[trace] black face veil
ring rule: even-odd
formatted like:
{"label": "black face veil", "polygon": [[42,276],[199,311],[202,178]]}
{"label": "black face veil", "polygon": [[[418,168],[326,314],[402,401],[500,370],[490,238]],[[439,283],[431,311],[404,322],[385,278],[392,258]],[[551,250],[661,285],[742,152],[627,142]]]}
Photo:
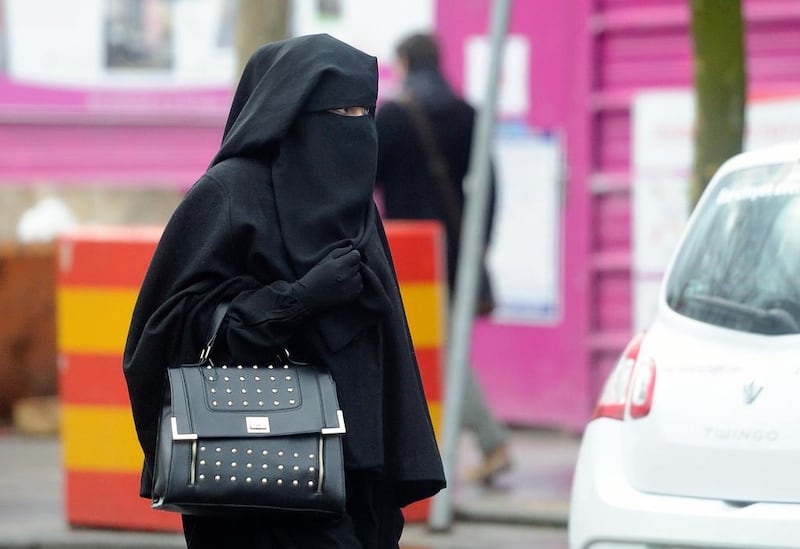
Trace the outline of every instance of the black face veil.
{"label": "black face veil", "polygon": [[334,114],[327,110],[355,106],[374,108],[377,96],[377,63],[375,58],[325,34],[291,39],[267,45],[257,50],[246,65],[232,104],[221,147],[211,165],[236,156],[269,156],[272,160],[271,182],[278,213],[280,229],[295,275],[299,278],[336,248],[351,247],[361,250],[364,261],[362,271],[365,287],[357,306],[331,313],[320,318],[319,325],[328,346],[334,351],[345,345],[361,330],[392,309],[384,286],[392,281],[388,259],[366,252],[367,242],[375,237],[376,213],[372,199],[377,157],[377,138],[373,119],[369,116],[351,117]]}

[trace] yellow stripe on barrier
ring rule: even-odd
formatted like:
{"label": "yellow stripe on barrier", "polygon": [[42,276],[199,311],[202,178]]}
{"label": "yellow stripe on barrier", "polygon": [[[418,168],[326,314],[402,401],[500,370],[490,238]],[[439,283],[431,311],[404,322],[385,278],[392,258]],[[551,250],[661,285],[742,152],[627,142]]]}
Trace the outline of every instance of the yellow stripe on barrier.
{"label": "yellow stripe on barrier", "polygon": [[87,471],[140,472],[142,464],[143,455],[138,443],[130,410],[126,407],[98,406],[83,406],[65,405],[62,409],[62,431],[63,459],[66,469]]}
{"label": "yellow stripe on barrier", "polygon": [[[127,407],[63,405],[61,417],[63,462],[66,469],[74,471],[115,472],[140,473],[143,456],[136,435],[130,411]],[[428,407],[435,433],[439,440],[442,421],[442,408],[440,402],[428,401]]]}
{"label": "yellow stripe on barrier", "polygon": [[122,355],[133,309],[138,293],[138,288],[127,289],[91,287],[60,287],[57,292],[57,309],[58,347],[61,352],[86,353],[118,353]]}
{"label": "yellow stripe on barrier", "polygon": [[[57,305],[58,349],[63,352],[84,353],[123,353],[132,312],[138,293],[138,289],[114,289],[95,287],[62,287],[57,290]],[[435,283],[406,283],[399,285],[413,339],[415,345],[428,346],[439,346],[443,340],[443,328],[439,313],[444,306],[443,287]]]}
{"label": "yellow stripe on barrier", "polygon": [[442,312],[444,305],[444,288],[439,284],[433,282],[427,283],[400,283],[400,289],[414,346],[432,347],[441,345],[443,338]]}
{"label": "yellow stripe on barrier", "polygon": [[441,432],[441,428],[443,424],[442,419],[442,408],[440,402],[428,401],[428,407],[436,438],[440,441]]}

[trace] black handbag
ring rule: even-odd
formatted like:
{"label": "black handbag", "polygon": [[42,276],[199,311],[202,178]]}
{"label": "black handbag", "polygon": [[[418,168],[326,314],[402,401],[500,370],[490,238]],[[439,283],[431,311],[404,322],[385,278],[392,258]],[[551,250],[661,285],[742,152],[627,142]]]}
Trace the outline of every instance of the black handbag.
{"label": "black handbag", "polygon": [[329,372],[320,366],[293,361],[285,351],[270,361],[256,364],[231,362],[217,365],[211,359],[211,350],[229,304],[223,303],[215,310],[210,338],[197,363],[169,367],[163,397],[155,459],[152,508],[189,514],[218,514],[247,512],[336,515],[345,511],[345,489],[342,440],[345,429],[334,382]]}

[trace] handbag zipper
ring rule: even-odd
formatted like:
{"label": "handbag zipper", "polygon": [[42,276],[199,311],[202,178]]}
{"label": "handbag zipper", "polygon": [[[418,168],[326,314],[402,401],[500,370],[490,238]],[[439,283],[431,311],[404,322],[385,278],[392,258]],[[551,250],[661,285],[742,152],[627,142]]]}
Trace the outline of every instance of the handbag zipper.
{"label": "handbag zipper", "polygon": [[322,493],[322,486],[324,475],[324,436],[321,435],[320,434],[318,444],[319,468],[317,485],[316,492],[318,494]]}
{"label": "handbag zipper", "polygon": [[191,454],[190,471],[190,475],[189,484],[195,484],[196,466],[197,448],[197,442],[196,440],[192,442]]}

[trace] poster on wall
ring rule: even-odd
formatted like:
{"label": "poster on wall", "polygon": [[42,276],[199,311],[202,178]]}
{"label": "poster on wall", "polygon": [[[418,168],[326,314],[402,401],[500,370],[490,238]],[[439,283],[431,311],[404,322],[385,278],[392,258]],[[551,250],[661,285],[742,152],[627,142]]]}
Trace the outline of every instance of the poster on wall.
{"label": "poster on wall", "polygon": [[560,320],[560,272],[562,232],[561,227],[561,188],[563,176],[562,146],[557,136],[511,125],[504,125],[500,130],[496,141],[494,155],[497,179],[497,195],[492,240],[487,258],[497,305],[492,317],[493,321],[499,323],[551,325]]}
{"label": "poster on wall", "polygon": [[688,216],[688,187],[693,153],[692,140],[694,113],[694,102],[691,92],[656,91],[639,94],[634,98],[632,109],[632,170],[633,174],[632,197],[632,249],[633,325],[636,332],[647,327],[654,314],[662,276]]}
{"label": "poster on wall", "polygon": [[[529,85],[530,47],[529,39],[522,35],[508,35],[503,45],[503,56],[501,61],[497,102],[497,112],[502,119],[524,119],[530,109],[528,103],[530,95]],[[465,97],[473,104],[478,105],[483,102],[487,92],[487,83],[491,46],[489,36],[470,36],[465,43]]]}
{"label": "poster on wall", "polygon": [[8,75],[10,79],[30,84],[60,85],[74,87],[162,87],[231,85],[235,54],[232,38],[236,0],[83,0],[79,2],[53,2],[49,0],[5,0],[8,50]]}
{"label": "poster on wall", "polygon": [[0,44],[3,71],[0,75],[0,120],[45,123],[72,121],[113,123],[118,122],[183,121],[220,126],[230,105],[236,59],[233,37],[237,0],[82,0],[78,2],[57,2],[50,0],[0,0],[2,9]]}
{"label": "poster on wall", "polygon": [[134,70],[171,71],[175,63],[175,52],[173,47],[174,33],[174,23],[169,2],[164,0],[152,0],[133,5],[125,0],[106,0],[101,27],[101,50],[103,54],[103,69],[108,72],[118,70]]}
{"label": "poster on wall", "polygon": [[[511,34],[505,37],[499,71],[496,111],[499,123],[496,133],[493,152],[497,173],[497,198],[494,229],[488,260],[497,303],[492,319],[495,323],[529,325],[553,325],[561,320],[560,278],[562,223],[561,193],[564,174],[561,140],[558,136],[529,126],[525,121],[529,114],[530,80],[530,41],[527,36]],[[488,35],[476,35],[466,38],[464,45],[465,98],[476,107],[484,102],[489,85],[488,78],[491,45]]]}
{"label": "poster on wall", "polygon": [[[661,280],[672,256],[689,215],[688,191],[693,158],[693,134],[695,111],[693,95],[689,90],[641,92],[634,97],[632,112],[632,166],[633,174],[632,197],[632,243],[633,328],[636,332],[646,329],[653,317],[657,306]],[[775,97],[754,95],[747,103],[744,149],[750,150],[789,140],[800,140],[800,95]]]}

